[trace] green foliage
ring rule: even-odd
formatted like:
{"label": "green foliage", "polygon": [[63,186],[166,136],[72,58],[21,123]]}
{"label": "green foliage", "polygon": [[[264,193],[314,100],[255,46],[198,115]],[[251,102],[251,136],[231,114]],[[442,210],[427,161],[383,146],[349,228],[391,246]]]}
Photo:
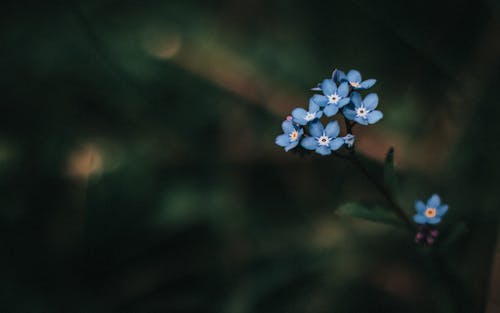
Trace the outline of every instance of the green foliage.
{"label": "green foliage", "polygon": [[396,186],[397,186],[394,167],[394,148],[391,147],[388,151],[385,158],[384,167],[384,171],[383,176],[384,180],[384,184],[387,189],[393,193],[397,192],[396,191]]}
{"label": "green foliage", "polygon": [[[0,167],[0,221],[2,256],[0,260],[0,312],[101,313],[221,312],[234,313],[412,312],[441,313],[482,312],[488,300],[489,268],[498,220],[500,168],[498,140],[500,108],[497,104],[498,74],[494,73],[498,35],[488,2],[459,0],[453,7],[444,2],[352,1],[123,1],[11,1],[0,9],[1,62]],[[359,145],[372,155],[380,156],[379,145],[397,144],[398,156],[411,155],[395,182],[393,150],[387,154],[385,165],[370,161],[370,173],[384,173],[385,186],[392,190],[397,186],[401,206],[410,213],[416,197],[438,191],[451,205],[442,229],[444,267],[418,253],[411,234],[401,227],[372,227],[367,223],[346,223],[331,211],[337,207],[339,215],[386,225],[400,225],[393,213],[382,206],[364,204],[384,201],[345,160],[285,155],[274,143],[279,121],[294,107],[308,104],[303,91],[315,85],[317,77],[334,68],[357,68],[378,81],[374,91],[379,94],[385,117],[373,130],[374,137],[359,136]],[[394,136],[398,142],[384,142]]]}
{"label": "green foliage", "polygon": [[342,216],[357,218],[369,221],[391,225],[396,226],[404,226],[400,220],[390,211],[386,208],[376,205],[370,205],[350,202],[340,206],[336,211]]}

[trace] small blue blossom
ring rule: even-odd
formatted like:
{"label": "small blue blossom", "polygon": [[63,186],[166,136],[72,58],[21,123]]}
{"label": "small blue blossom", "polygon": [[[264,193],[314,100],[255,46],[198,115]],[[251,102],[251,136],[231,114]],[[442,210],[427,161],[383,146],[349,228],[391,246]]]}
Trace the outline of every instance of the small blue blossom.
{"label": "small blue blossom", "polygon": [[344,107],[343,112],[345,117],[350,120],[358,123],[364,125],[373,124],[377,122],[384,117],[381,111],[375,110],[378,104],[378,97],[376,93],[371,93],[366,96],[364,100],[362,100],[361,95],[357,92],[353,92],[351,96],[351,105]]}
{"label": "small blue blossom", "polygon": [[301,125],[306,125],[310,122],[321,117],[323,113],[320,109],[320,106],[311,98],[309,102],[309,109],[307,112],[305,109],[301,108],[296,108],[292,111],[293,121]]}
{"label": "small blue blossom", "polygon": [[326,116],[330,117],[336,114],[338,110],[350,102],[350,98],[348,97],[349,91],[349,87],[347,82],[342,82],[337,88],[337,84],[331,79],[325,79],[321,84],[321,89],[324,95],[314,95],[312,98],[313,101],[322,107],[324,107],[323,111]]}
{"label": "small blue blossom", "polygon": [[345,144],[346,144],[348,148],[351,148],[354,144],[355,140],[355,136],[351,134],[348,134],[345,136],[341,138],[343,139]]}
{"label": "small blue blossom", "polygon": [[333,121],[327,124],[326,128],[324,128],[322,123],[319,120],[312,122],[309,126],[310,137],[305,137],[301,142],[302,147],[309,150],[315,150],[319,154],[324,156],[329,155],[334,151],[339,149],[344,143],[343,139],[338,137],[340,131],[339,126],[337,121]]}
{"label": "small blue blossom", "polygon": [[[362,77],[360,72],[356,70],[351,70],[347,73],[346,78],[349,83],[354,90],[363,90],[367,89],[371,87],[376,83],[376,79],[370,79],[363,81],[362,82]],[[344,73],[342,73],[338,75],[340,76]],[[346,79],[342,77],[341,77],[341,79]]]}
{"label": "small blue blossom", "polygon": [[436,224],[440,222],[442,216],[446,213],[448,209],[448,205],[444,204],[441,204],[441,199],[437,194],[433,194],[428,200],[426,204],[422,201],[419,200],[415,202],[415,209],[417,213],[413,218],[416,223],[421,224]]}
{"label": "small blue blossom", "polygon": [[296,125],[292,121],[288,120],[283,121],[282,125],[282,129],[284,133],[276,137],[275,143],[280,146],[284,148],[286,152],[296,147],[298,144],[303,134],[303,129]]}

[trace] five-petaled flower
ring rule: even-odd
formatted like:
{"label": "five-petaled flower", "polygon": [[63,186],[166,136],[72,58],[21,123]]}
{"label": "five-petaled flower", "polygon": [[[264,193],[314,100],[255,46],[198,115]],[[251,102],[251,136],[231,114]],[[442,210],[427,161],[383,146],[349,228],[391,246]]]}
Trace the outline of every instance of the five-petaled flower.
{"label": "five-petaled flower", "polygon": [[285,151],[289,151],[297,146],[303,134],[303,129],[298,126],[288,119],[282,122],[282,129],[284,133],[276,137],[275,143],[280,146],[284,147]]}
{"label": "five-petaled flower", "polygon": [[325,79],[321,84],[321,89],[324,95],[314,95],[312,98],[313,101],[323,107],[326,107],[322,110],[326,116],[330,117],[334,115],[338,112],[339,108],[343,107],[351,101],[348,96],[349,92],[349,87],[347,82],[340,83],[338,87],[336,83],[331,79]]}
{"label": "five-petaled flower", "polygon": [[415,202],[415,209],[417,213],[413,218],[416,223],[421,224],[436,224],[440,222],[442,217],[448,210],[448,205],[444,204],[441,204],[441,199],[437,194],[433,194],[428,200],[426,204],[422,201],[419,200]]}
{"label": "five-petaled flower", "polygon": [[323,112],[320,110],[320,106],[311,98],[309,102],[309,107],[308,111],[302,108],[296,108],[292,111],[293,121],[301,125],[306,125],[310,122],[321,117]]}
{"label": "five-petaled flower", "polygon": [[347,80],[350,86],[355,90],[363,90],[367,89],[371,87],[376,83],[376,79],[370,79],[363,81],[362,82],[362,77],[360,72],[356,70],[350,70],[347,74],[345,78],[341,75],[344,73],[339,73],[338,75],[340,80]]}
{"label": "five-petaled flower", "polygon": [[334,151],[339,149],[344,143],[344,139],[338,137],[340,131],[339,126],[337,121],[333,121],[327,124],[326,128],[324,128],[322,123],[318,120],[313,122],[309,126],[309,132],[311,136],[303,138],[300,145],[306,149],[311,150],[315,150],[317,154],[324,155],[330,155]]}
{"label": "five-petaled flower", "polygon": [[353,92],[351,96],[351,104],[343,109],[344,116],[348,119],[356,122],[363,125],[373,124],[377,122],[384,117],[383,116],[382,112],[378,110],[375,110],[378,104],[378,97],[376,93],[371,93],[366,96],[364,100],[362,100],[361,95],[357,92]]}

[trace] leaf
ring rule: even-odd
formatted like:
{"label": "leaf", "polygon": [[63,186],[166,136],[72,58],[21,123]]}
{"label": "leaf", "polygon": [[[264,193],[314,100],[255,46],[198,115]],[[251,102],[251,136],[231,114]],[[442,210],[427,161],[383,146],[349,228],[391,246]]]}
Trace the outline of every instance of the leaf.
{"label": "leaf", "polygon": [[374,222],[400,226],[402,225],[400,220],[391,212],[387,209],[379,206],[369,206],[358,203],[351,202],[340,206],[337,211],[341,216],[350,216],[350,217],[362,219]]}
{"label": "leaf", "polygon": [[393,193],[395,189],[396,181],[394,167],[394,149],[392,146],[388,151],[386,155],[384,167],[384,184],[387,189]]}

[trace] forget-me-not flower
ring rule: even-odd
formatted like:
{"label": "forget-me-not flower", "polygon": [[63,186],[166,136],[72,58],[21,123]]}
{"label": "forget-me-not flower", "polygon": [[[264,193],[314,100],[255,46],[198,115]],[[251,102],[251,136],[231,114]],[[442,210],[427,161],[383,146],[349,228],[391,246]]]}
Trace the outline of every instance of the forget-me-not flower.
{"label": "forget-me-not flower", "polygon": [[338,110],[350,102],[348,95],[349,91],[349,87],[347,82],[340,83],[338,87],[336,83],[331,79],[325,79],[321,84],[321,89],[324,95],[314,95],[312,98],[313,101],[323,107],[324,107],[323,111],[326,116],[330,117],[336,114]]}
{"label": "forget-me-not flower", "polygon": [[[354,90],[363,90],[367,89],[371,87],[376,83],[376,79],[370,79],[363,81],[362,82],[362,77],[360,72],[356,70],[351,70],[347,73],[346,78],[349,83]],[[343,77],[340,79],[344,79]]]}
{"label": "forget-me-not flower", "polygon": [[351,105],[344,107],[343,112],[346,118],[352,121],[355,121],[360,124],[364,125],[373,124],[377,122],[384,117],[381,111],[375,110],[378,104],[378,97],[376,93],[371,93],[366,96],[364,100],[362,100],[361,95],[357,92],[353,92],[351,96]]}
{"label": "forget-me-not flower", "polygon": [[416,223],[421,224],[436,224],[440,222],[442,217],[448,210],[448,205],[441,203],[441,199],[437,194],[433,194],[428,200],[426,204],[422,201],[419,200],[415,202],[415,209],[417,213],[413,218]]}
{"label": "forget-me-not flower", "polygon": [[293,121],[301,125],[306,125],[310,122],[321,117],[323,113],[320,109],[320,106],[311,98],[309,102],[309,107],[308,111],[302,108],[296,108],[292,111]]}
{"label": "forget-me-not flower", "polygon": [[344,140],[338,137],[340,131],[339,126],[337,121],[333,121],[327,124],[326,128],[324,128],[322,123],[318,120],[313,122],[309,125],[309,129],[310,137],[305,137],[301,142],[302,147],[309,150],[315,150],[317,154],[324,155],[330,155],[333,151],[337,150],[344,144]]}
{"label": "forget-me-not flower", "polygon": [[280,146],[284,148],[287,152],[297,146],[303,134],[303,129],[289,120],[285,120],[282,124],[282,128],[284,133],[276,137],[275,143]]}

